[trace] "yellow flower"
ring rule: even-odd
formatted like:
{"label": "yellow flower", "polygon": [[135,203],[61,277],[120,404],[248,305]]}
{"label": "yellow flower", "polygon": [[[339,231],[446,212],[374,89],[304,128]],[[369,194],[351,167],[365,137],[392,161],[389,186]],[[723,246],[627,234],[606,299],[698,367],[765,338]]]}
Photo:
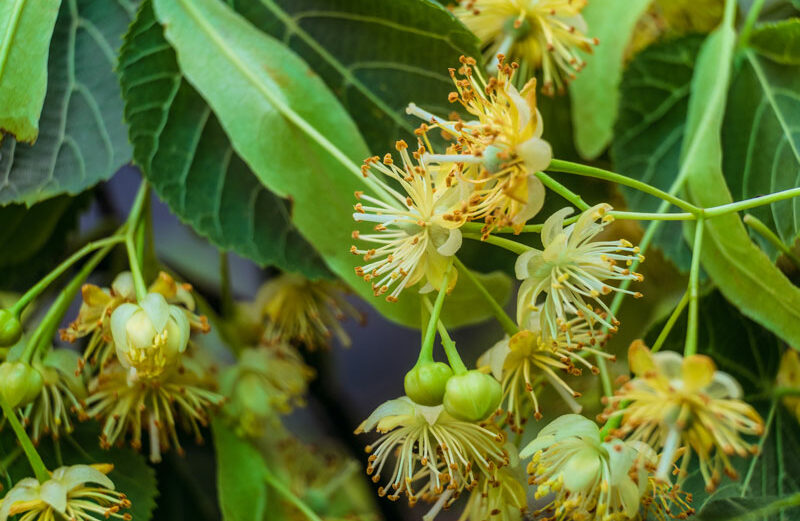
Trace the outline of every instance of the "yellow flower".
{"label": "yellow flower", "polygon": [[[776,386],[785,387],[791,389],[800,389],[800,356],[795,349],[789,348],[783,354],[780,361],[779,368],[776,379]],[[795,418],[800,422],[800,397],[796,396],[788,395],[783,397],[782,402],[787,409],[794,414]]]}
{"label": "yellow flower", "polygon": [[113,482],[106,476],[114,467],[108,463],[100,465],[77,465],[59,468],[51,473],[51,479],[43,483],[33,478],[26,478],[16,483],[0,502],[0,521],[6,521],[12,516],[20,516],[20,521],[53,521],[57,519],[67,519],[71,521],[95,521],[101,518],[113,518],[128,521],[132,519],[130,514],[119,511],[130,508],[131,504],[124,494],[115,491]]}
{"label": "yellow flower", "polygon": [[455,13],[470,30],[486,45],[487,55],[493,58],[499,54],[526,61],[533,66],[542,68],[544,81],[542,92],[552,95],[556,89],[561,93],[565,83],[574,78],[585,64],[577,50],[591,53],[598,40],[585,35],[588,29],[581,13],[586,4],[587,0],[460,0],[460,6],[455,9]]}
{"label": "yellow flower", "polygon": [[348,316],[363,320],[363,315],[344,299],[344,288],[337,282],[323,280],[311,281],[297,274],[285,273],[272,279],[260,288],[255,300],[255,304],[261,317],[268,319],[264,335],[267,342],[290,341],[302,341],[308,348],[327,347],[332,336],[336,336],[342,345],[350,346],[350,339],[339,323]]}
{"label": "yellow flower", "polygon": [[[588,321],[589,325],[601,324],[613,332],[617,330],[618,322],[600,297],[614,291],[628,293],[640,298],[642,294],[610,285],[609,281],[643,280],[642,275],[631,271],[630,267],[635,260],[643,261],[644,257],[639,254],[639,249],[623,239],[615,241],[597,241],[593,240],[613,218],[607,213],[612,209],[608,204],[600,204],[584,211],[574,224],[564,227],[564,219],[573,212],[571,208],[565,208],[555,213],[545,221],[541,235],[543,250],[533,249],[519,256],[515,266],[517,278],[523,281],[518,294],[517,311],[517,321],[521,324],[529,323],[531,316],[538,317],[540,323],[539,328],[547,340],[556,339],[575,315]],[[546,294],[540,311],[538,300],[542,293]]]}
{"label": "yellow flower", "polygon": [[423,135],[430,148],[426,133],[432,128],[438,128],[455,141],[444,154],[425,153],[422,160],[428,164],[436,164],[448,169],[458,182],[472,187],[462,210],[463,215],[470,220],[484,220],[486,224],[482,232],[487,235],[496,227],[513,226],[518,234],[526,222],[537,214],[544,204],[545,188],[534,173],[546,169],[553,157],[549,143],[542,139],[543,121],[536,107],[535,78],[528,82],[520,93],[512,83],[515,67],[500,63],[497,76],[486,81],[477,68],[473,69],[474,59],[462,57],[458,77],[454,69],[449,70],[457,91],[450,94],[449,101],[458,102],[475,119],[470,121],[440,119],[412,103],[406,111],[426,121],[417,133]]}
{"label": "yellow flower", "polygon": [[379,495],[388,495],[389,499],[395,500],[406,493],[410,505],[414,505],[420,498],[437,501],[432,511],[451,505],[462,491],[476,486],[482,475],[493,480],[497,469],[508,464],[508,452],[502,448],[504,440],[502,434],[487,426],[455,419],[445,412],[443,406],[429,407],[416,404],[406,396],[383,403],[356,430],[356,434],[375,430],[382,435],[372,444],[366,447],[366,452],[371,453],[367,470],[376,484],[381,478],[381,474],[392,456],[396,456],[396,462],[389,474],[389,479],[385,486],[379,487]]}
{"label": "yellow flower", "polygon": [[585,326],[585,321],[574,319],[568,326],[572,342],[567,342],[566,335],[562,333],[553,345],[544,341],[539,331],[523,330],[511,337],[506,337],[484,353],[478,361],[478,367],[489,367],[496,379],[501,382],[503,393],[503,401],[507,415],[506,420],[513,431],[521,432],[531,408],[537,421],[542,416],[537,395],[540,385],[547,382],[559,393],[575,413],[581,412],[581,407],[575,399],[581,395],[569,386],[559,374],[580,375],[582,371],[578,364],[597,374],[598,369],[578,352],[582,351],[611,359],[615,357],[591,347],[602,342],[601,338]]}
{"label": "yellow flower", "polygon": [[130,381],[128,370],[118,364],[113,364],[90,383],[86,409],[89,416],[98,419],[102,425],[100,443],[102,447],[108,448],[123,441],[127,430],[131,436],[131,446],[137,450],[141,448],[142,429],[146,429],[149,436],[151,462],[161,461],[161,452],[174,444],[180,454],[182,450],[177,433],[177,427],[179,423],[193,432],[198,442],[202,441],[200,426],[208,423],[210,408],[222,405],[223,397],[210,390],[214,382],[207,368],[184,355],[181,367],[169,370],[152,379]]}
{"label": "yellow flower", "polygon": [[464,510],[457,521],[521,521],[527,509],[527,498],[524,480],[520,479],[512,469],[504,467],[498,470],[495,476],[491,479],[485,476],[481,477],[477,486],[471,492]]}
{"label": "yellow flower", "polygon": [[[408,152],[408,144],[399,140],[396,147],[402,159],[402,168],[397,166],[388,153],[382,161],[377,156],[368,158],[362,168],[365,176],[376,172],[392,181],[376,179],[397,201],[391,204],[361,192],[355,192],[359,203],[355,205],[354,219],[358,222],[374,222],[374,233],[353,232],[353,238],[374,245],[369,247],[351,247],[352,253],[363,257],[366,264],[355,269],[357,274],[371,283],[376,297],[389,292],[386,299],[391,302],[396,301],[402,290],[423,281],[426,285],[419,291],[424,292],[439,288],[453,256],[461,246],[462,238],[459,228],[465,220],[454,211],[462,198],[457,186],[450,186],[440,169],[426,164],[420,160],[423,150],[415,151],[413,161]],[[454,286],[457,278],[454,271],[449,278],[449,289]],[[394,181],[401,191],[391,186]]]}
{"label": "yellow flower", "polygon": [[636,377],[621,387],[609,401],[610,408],[603,414],[608,419],[622,415],[622,425],[616,434],[625,435],[630,439],[643,441],[654,447],[663,447],[657,473],[659,479],[666,480],[680,445],[686,446],[680,470],[686,470],[692,453],[697,455],[707,489],[712,490],[720,483],[722,471],[734,479],[738,476],[729,459],[734,454],[744,457],[758,449],[742,439],[740,434],[763,435],[763,421],[753,407],[741,400],[742,392],[738,382],[726,373],[717,370],[712,360],[704,355],[692,355],[684,358],[678,353],[666,351],[653,354],[641,341],[636,341],[629,348],[629,366]]}
{"label": "yellow flower", "polygon": [[41,362],[34,362],[34,367],[42,375],[43,387],[34,401],[19,410],[25,424],[30,427],[32,440],[37,443],[43,435],[49,435],[58,440],[63,432],[68,434],[73,431],[71,414],[76,414],[80,420],[87,419],[84,407],[84,400],[88,397],[83,373],[74,371],[78,364],[79,354],[67,349],[51,349]]}
{"label": "yellow flower", "polygon": [[228,399],[226,410],[228,415],[236,422],[242,434],[254,437],[261,435],[277,413],[285,414],[291,412],[295,404],[304,405],[303,395],[306,391],[308,382],[314,375],[313,369],[307,366],[297,352],[288,344],[280,343],[273,345],[247,349],[243,351],[237,364],[224,373],[221,379],[222,392]]}

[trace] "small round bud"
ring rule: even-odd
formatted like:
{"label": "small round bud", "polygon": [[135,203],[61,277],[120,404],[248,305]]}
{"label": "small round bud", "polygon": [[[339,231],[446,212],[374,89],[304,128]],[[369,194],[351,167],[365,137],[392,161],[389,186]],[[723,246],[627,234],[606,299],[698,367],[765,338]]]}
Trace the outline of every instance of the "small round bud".
{"label": "small round bud", "polygon": [[464,374],[454,376],[448,380],[443,401],[445,409],[451,416],[466,421],[481,421],[497,410],[502,398],[502,388],[499,382],[492,376],[472,369]]}
{"label": "small round bud", "polygon": [[453,371],[447,364],[440,362],[430,362],[416,365],[405,375],[404,382],[404,387],[406,395],[418,404],[426,406],[434,406],[441,405],[443,400],[447,383],[453,375]]}
{"label": "small round bud", "polygon": [[18,342],[22,335],[22,326],[19,319],[10,311],[6,309],[0,309],[0,347],[9,347],[14,345]]}
{"label": "small round bud", "polygon": [[43,386],[43,379],[41,374],[35,369],[29,365],[23,362],[5,362],[0,365],[0,394],[8,405],[12,407],[17,407],[26,405],[35,399],[42,390]]}

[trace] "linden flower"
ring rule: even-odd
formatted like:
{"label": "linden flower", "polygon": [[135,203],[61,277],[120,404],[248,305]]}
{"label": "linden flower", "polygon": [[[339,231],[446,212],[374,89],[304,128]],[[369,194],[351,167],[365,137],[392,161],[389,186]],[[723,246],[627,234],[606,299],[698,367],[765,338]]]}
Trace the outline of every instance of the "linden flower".
{"label": "linden flower", "polygon": [[[781,358],[776,379],[776,386],[794,389],[800,388],[800,357],[795,349],[790,348],[785,351]],[[794,414],[795,418],[800,422],[800,396],[785,395],[782,400],[785,407]]]}
{"label": "linden flower", "polygon": [[[396,301],[402,290],[421,281],[426,283],[420,291],[424,292],[440,288],[453,256],[461,247],[462,237],[459,228],[465,220],[452,210],[462,199],[459,189],[446,184],[438,169],[420,161],[423,148],[414,153],[415,161],[410,158],[405,141],[398,141],[396,147],[402,159],[402,169],[396,165],[388,153],[381,162],[377,156],[368,158],[361,169],[366,177],[371,170],[397,182],[403,193],[399,192],[382,180],[377,179],[381,186],[396,199],[396,204],[391,204],[361,192],[356,192],[356,196],[361,202],[355,205],[354,219],[358,222],[375,222],[374,233],[365,234],[354,230],[352,238],[376,245],[368,248],[351,247],[351,252],[362,256],[367,264],[356,268],[356,273],[371,283],[376,296],[390,292],[386,299],[391,302]],[[455,285],[457,277],[455,271],[450,275],[448,291]]]}
{"label": "linden flower", "polygon": [[221,379],[222,393],[231,400],[226,407],[229,416],[237,422],[239,429],[243,434],[254,437],[261,435],[276,412],[284,414],[290,413],[295,404],[302,405],[308,382],[314,375],[313,369],[307,366],[297,352],[287,344],[277,344],[256,348],[250,348],[243,351],[237,364],[226,372]]}
{"label": "linden flower", "polygon": [[493,480],[482,476],[477,485],[471,492],[464,510],[457,521],[484,521],[488,520],[499,521],[520,521],[527,509],[527,500],[526,487],[510,468],[502,468],[497,471]]}
{"label": "linden flower", "polygon": [[76,373],[75,369],[78,365],[79,354],[66,349],[51,349],[42,362],[34,362],[35,367],[42,376],[44,385],[35,400],[20,410],[20,414],[24,423],[30,427],[32,440],[37,443],[43,435],[51,435],[55,439],[59,439],[62,431],[68,434],[74,430],[70,413],[77,414],[80,419],[87,419],[84,409],[84,401],[87,396],[86,386],[81,372]]}
{"label": "linden flower", "polygon": [[582,351],[610,359],[615,358],[590,346],[597,344],[597,338],[582,320],[574,319],[567,325],[572,335],[569,343],[563,333],[557,338],[555,344],[545,342],[539,331],[523,330],[511,337],[506,337],[484,353],[478,361],[478,366],[488,366],[497,380],[501,382],[508,424],[513,431],[521,432],[531,408],[537,421],[542,417],[536,391],[542,383],[547,382],[559,393],[575,413],[581,412],[581,407],[575,399],[581,395],[569,386],[558,373],[580,376],[583,370],[575,364],[580,364],[595,374],[600,371],[577,351]]}
{"label": "linden flower", "polygon": [[422,159],[427,163],[435,163],[450,167],[459,181],[474,187],[462,213],[471,220],[484,220],[486,224],[482,232],[487,236],[494,227],[513,226],[518,234],[525,223],[540,211],[544,203],[545,189],[534,173],[546,169],[552,159],[552,150],[548,142],[541,139],[543,128],[541,115],[536,107],[535,79],[530,80],[520,92],[514,86],[512,81],[516,64],[512,67],[500,62],[498,75],[486,81],[477,69],[473,69],[474,59],[462,57],[461,77],[457,77],[455,69],[449,69],[457,91],[450,94],[449,101],[460,103],[475,119],[471,121],[445,120],[437,117],[413,104],[409,105],[407,112],[426,121],[419,132],[423,134],[431,128],[439,128],[449,137],[456,138],[456,143],[450,146],[446,155],[426,153]]}
{"label": "linden flower", "polygon": [[656,475],[665,481],[680,444],[687,447],[680,468],[685,471],[693,451],[698,456],[702,475],[709,490],[714,490],[721,480],[721,470],[734,479],[738,476],[729,458],[734,454],[744,457],[758,448],[742,440],[740,434],[761,435],[764,429],[762,420],[752,406],[741,401],[742,391],[736,380],[726,373],[717,370],[712,360],[704,355],[692,355],[684,358],[678,353],[666,351],[653,354],[641,341],[635,341],[629,348],[629,366],[636,377],[621,387],[609,401],[610,408],[604,414],[606,419],[622,415],[622,424],[618,432],[634,440],[641,440],[654,447],[664,447]]}
{"label": "linden flower", "polygon": [[585,64],[576,50],[591,53],[598,40],[586,36],[587,26],[580,13],[588,0],[460,0],[460,6],[455,8],[454,13],[486,46],[486,56],[494,57],[499,54],[508,55],[515,59],[521,59],[534,66],[542,68],[544,80],[542,91],[551,96],[556,89],[562,94],[565,82],[575,78]]}
{"label": "linden flower", "polygon": [[129,521],[133,518],[127,513],[120,513],[120,510],[130,508],[131,504],[124,494],[116,491],[113,483],[106,475],[114,468],[109,463],[99,465],[77,465],[59,468],[52,472],[51,479],[43,483],[34,478],[26,478],[16,483],[0,502],[0,521],[6,521],[13,516],[20,516],[21,521],[53,521],[57,519],[67,519],[73,521],[95,521],[102,518],[113,518]]}
{"label": "linden flower", "polygon": [[381,473],[391,457],[396,456],[395,467],[390,471],[388,483],[377,491],[382,497],[388,493],[389,499],[395,500],[405,493],[411,506],[421,497],[428,500],[438,499],[431,512],[449,506],[456,499],[462,490],[476,487],[482,475],[493,480],[496,470],[509,463],[508,454],[502,447],[503,435],[478,424],[455,419],[445,412],[443,406],[428,407],[416,404],[406,396],[383,403],[357,428],[356,433],[368,432],[374,429],[382,435],[365,449],[370,454],[367,472],[376,484],[381,478]]}
{"label": "linden flower", "polygon": [[296,274],[285,273],[267,282],[258,292],[254,303],[262,317],[268,318],[264,335],[265,339],[270,342],[299,340],[311,349],[329,345],[331,336],[335,335],[342,345],[350,346],[350,339],[339,323],[348,315],[363,320],[362,314],[346,301],[343,295],[343,289],[338,283],[324,280],[312,281]]}
{"label": "linden flower", "polygon": [[[630,267],[635,260],[643,261],[644,257],[639,254],[639,249],[624,239],[613,241],[592,241],[613,218],[606,213],[612,209],[608,204],[599,204],[583,212],[574,224],[563,227],[564,218],[572,213],[572,208],[565,208],[555,213],[545,221],[541,234],[544,250],[532,249],[518,257],[515,267],[517,278],[524,281],[519,289],[517,307],[517,319],[520,324],[527,323],[530,314],[540,311],[537,302],[541,293],[546,293],[539,317],[541,330],[548,340],[557,338],[560,331],[564,331],[571,315],[582,317],[592,325],[599,323],[613,332],[617,330],[618,322],[607,306],[599,297],[615,291],[641,297],[641,293],[631,291],[610,285],[608,281],[643,280],[643,275],[631,271]],[[600,309],[593,309],[592,303],[596,304]]]}
{"label": "linden flower", "polygon": [[126,368],[114,363],[90,383],[86,409],[89,416],[99,420],[102,425],[100,443],[105,449],[123,442],[126,431],[131,433],[131,446],[137,450],[141,448],[142,429],[146,429],[149,436],[151,462],[161,462],[161,452],[174,444],[179,453],[183,452],[177,434],[178,422],[186,429],[193,432],[198,442],[202,441],[200,427],[208,423],[210,408],[222,405],[223,397],[210,390],[214,380],[205,368],[184,356],[181,368],[169,370],[152,379],[130,381]]}
{"label": "linden flower", "polygon": [[537,500],[554,494],[552,501],[535,515],[547,514],[547,519],[562,521],[570,520],[601,521],[625,520],[634,518],[638,514],[640,502],[648,483],[648,477],[644,462],[635,445],[617,440],[602,442],[600,438],[600,430],[594,422],[580,415],[568,414],[558,418],[542,429],[536,438],[520,452],[522,458],[533,456],[528,468],[530,483],[538,487],[535,494]]}

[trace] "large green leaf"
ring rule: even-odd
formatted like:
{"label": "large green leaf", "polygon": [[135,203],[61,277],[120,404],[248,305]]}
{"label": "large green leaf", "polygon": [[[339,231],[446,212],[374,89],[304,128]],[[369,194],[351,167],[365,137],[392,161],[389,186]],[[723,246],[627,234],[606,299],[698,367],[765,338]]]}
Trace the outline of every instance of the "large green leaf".
{"label": "large green leaf", "polygon": [[[774,332],[792,345],[800,346],[800,292],[750,239],[738,214],[728,214],[706,221],[701,257],[702,266],[724,295],[746,315]],[[736,34],[728,22],[724,22],[706,41],[698,58],[693,78],[680,176],[687,179],[686,193],[692,202],[706,208],[733,202],[722,172],[722,154],[721,133]]]}
{"label": "large green leaf", "polygon": [[220,506],[224,521],[262,521],[267,511],[267,490],[264,478],[264,463],[259,452],[244,440],[240,438],[220,420],[215,420],[212,424],[214,443],[217,455],[217,482]]}
{"label": "large green leaf", "polygon": [[[670,190],[680,168],[680,157],[686,118],[691,80],[696,56],[702,41],[700,36],[689,36],[651,46],[638,54],[625,71],[620,89],[620,110],[610,151],[616,171],[666,191]],[[688,271],[691,260],[691,252],[683,239],[681,223],[661,223],[652,243],[683,271]],[[626,188],[622,190],[630,210],[655,212],[661,201],[640,191]]]}
{"label": "large green leaf", "polygon": [[[731,87],[723,134],[725,178],[735,199],[751,198],[800,185],[800,128],[797,124],[800,119],[800,65],[781,65],[759,56],[748,49],[744,54],[740,70]],[[792,199],[749,210],[757,217],[771,227],[786,244],[792,245],[800,233],[800,200]],[[754,235],[765,250],[775,257],[778,251],[759,235]]]}
{"label": "large green leaf", "polygon": [[49,48],[60,0],[8,0],[0,3],[0,140],[4,131],[12,134],[20,141],[34,143],[38,134],[38,122],[44,100],[47,84],[47,61]]}
{"label": "large green leaf", "polygon": [[[353,193],[357,190],[375,191],[373,181],[362,176],[358,165],[369,153],[355,125],[330,91],[303,61],[279,42],[261,32],[224,4],[213,0],[154,0],[156,17],[165,27],[165,37],[175,48],[182,73],[210,105],[238,153],[268,188],[281,197],[290,197],[293,203],[293,220],[298,229],[321,254],[330,269],[368,299],[387,318],[416,327],[419,322],[418,299],[408,294],[394,305],[373,297],[371,287],[356,276],[354,268],[360,260],[348,252],[351,242]],[[460,284],[455,291],[466,291],[467,300],[477,303],[452,312],[451,325],[463,324],[487,316],[488,308],[479,304],[480,298],[470,286]],[[504,278],[502,283],[492,284],[491,289],[501,302],[507,298],[510,281]]]}
{"label": "large green leaf", "polygon": [[130,0],[63,0],[50,44],[47,91],[41,116],[39,138],[32,147],[7,136],[0,147],[0,205],[16,202],[31,204],[62,193],[75,194],[109,177],[130,158],[130,150],[122,117],[123,105],[116,76],[113,70],[116,64],[116,50],[121,42],[121,37],[133,16],[134,8]]}
{"label": "large green leaf", "polygon": [[762,25],[753,31],[748,44],[759,53],[778,63],[800,65],[800,17]]}
{"label": "large green leaf", "polygon": [[163,36],[163,28],[156,22],[150,2],[146,0],[127,34],[120,55],[120,79],[126,104],[125,111],[136,161],[161,197],[175,214],[220,248],[229,249],[262,265],[275,265],[284,270],[299,272],[310,278],[326,276],[329,272],[313,249],[293,227],[289,203],[268,191],[233,148],[219,121],[206,102],[181,74],[174,52]]}
{"label": "large green leaf", "polygon": [[619,103],[618,90],[623,73],[624,55],[637,21],[649,6],[651,0],[594,0],[586,6],[582,13],[587,23],[589,36],[598,38],[600,43],[594,50],[594,55],[584,57],[587,62],[586,66],[569,86],[569,90],[572,103],[572,116],[577,150],[585,158],[590,159],[599,156],[611,141]]}
{"label": "large green leaf", "polygon": [[394,0],[390,2],[367,0],[233,0],[232,5],[256,26],[285,43],[305,60],[322,78],[355,120],[373,153],[381,155],[392,150],[394,142],[400,138],[413,140],[412,130],[421,122],[406,115],[404,110],[410,101],[435,113],[446,115],[453,111],[454,106],[447,102],[447,94],[455,88],[446,69],[457,66],[460,55],[480,57],[478,41],[449,11],[429,0]]}

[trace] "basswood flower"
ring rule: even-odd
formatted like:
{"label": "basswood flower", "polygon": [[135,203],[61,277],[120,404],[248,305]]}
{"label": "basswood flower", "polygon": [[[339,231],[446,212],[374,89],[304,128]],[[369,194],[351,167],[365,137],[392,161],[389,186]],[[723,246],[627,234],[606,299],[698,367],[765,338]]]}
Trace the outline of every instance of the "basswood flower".
{"label": "basswood flower", "polygon": [[523,330],[511,337],[507,336],[482,355],[478,362],[478,367],[489,367],[495,378],[501,382],[503,393],[502,403],[506,412],[506,420],[513,431],[520,432],[531,411],[537,420],[542,418],[537,392],[546,381],[563,397],[574,413],[580,412],[581,407],[575,399],[581,395],[564,382],[563,375],[581,375],[583,367],[597,375],[598,369],[585,358],[583,352],[611,359],[615,357],[599,350],[595,346],[603,344],[603,336],[595,334],[581,319],[574,319],[567,325],[571,335],[569,343],[564,333],[559,334],[554,343],[544,341],[539,330]]}
{"label": "basswood flower", "polygon": [[[559,333],[568,330],[567,325],[573,317],[577,316],[587,320],[591,327],[597,324],[607,327],[612,332],[617,330],[618,321],[600,297],[615,291],[641,297],[641,293],[613,286],[613,282],[628,280],[641,281],[643,276],[630,270],[630,266],[636,261],[642,262],[645,258],[639,254],[639,249],[624,239],[613,241],[598,241],[594,240],[613,219],[608,213],[612,208],[606,204],[600,204],[584,211],[575,223],[564,227],[564,219],[573,212],[571,208],[565,208],[556,212],[545,221],[541,234],[543,250],[533,249],[518,256],[515,267],[517,278],[523,281],[518,294],[517,309],[517,321],[521,324],[528,322],[531,314],[538,313],[540,328],[546,340],[558,339]],[[544,293],[544,302],[540,305],[539,300]]]}
{"label": "basswood flower", "polygon": [[[416,404],[406,396],[383,403],[356,430],[356,434],[375,430],[382,435],[365,449],[370,454],[367,472],[377,484],[385,468],[389,475],[386,484],[379,488],[379,495],[395,500],[405,493],[410,504],[414,505],[420,498],[430,501],[437,500],[432,511],[451,505],[462,491],[477,486],[481,475],[493,481],[497,469],[509,463],[508,452],[503,448],[504,436],[492,427],[455,419],[445,412],[443,406],[429,407]],[[393,456],[397,458],[391,470],[389,461]]]}
{"label": "basswood flower", "polygon": [[520,521],[527,510],[527,497],[523,471],[514,463],[509,467],[505,467],[498,470],[492,479],[482,475],[477,486],[470,493],[469,498],[458,521]]}
{"label": "basswood flower", "polygon": [[70,434],[73,430],[72,415],[77,415],[80,420],[87,419],[84,408],[84,400],[88,397],[83,371],[74,371],[78,364],[79,355],[75,352],[67,349],[51,349],[41,362],[34,362],[35,369],[42,375],[43,383],[42,389],[31,403],[19,410],[24,424],[29,427],[33,441],[38,442],[43,435],[50,435],[57,440],[63,433]]}
{"label": "basswood flower", "polygon": [[348,315],[363,321],[363,317],[344,297],[344,288],[337,282],[325,280],[309,280],[299,274],[285,273],[270,280],[259,289],[254,303],[262,320],[267,319],[264,335],[265,340],[270,343],[282,341],[300,341],[309,348],[326,347],[330,344],[331,337],[335,335],[342,345],[350,346],[350,339],[340,324]]}
{"label": "basswood flower", "polygon": [[[365,176],[377,173],[376,180],[395,200],[390,203],[362,192],[356,192],[357,204],[353,216],[356,222],[375,222],[374,233],[353,232],[353,239],[370,244],[363,247],[351,246],[351,253],[364,257],[365,265],[356,268],[356,273],[372,284],[376,296],[388,293],[386,300],[395,302],[403,289],[424,281],[421,293],[439,288],[453,256],[461,247],[462,237],[459,228],[465,220],[456,210],[463,197],[457,185],[449,186],[440,168],[420,161],[425,149],[416,151],[412,160],[405,141],[398,141],[396,146],[402,161],[402,166],[397,166],[389,153],[381,160],[377,156],[368,158],[362,168]],[[449,278],[449,289],[455,285],[457,277],[454,271]]]}
{"label": "basswood flower", "polygon": [[538,486],[535,495],[536,499],[552,498],[548,504],[534,515],[545,514],[547,519],[562,521],[570,520],[605,521],[634,519],[638,515],[641,499],[648,485],[648,475],[645,463],[636,445],[618,440],[603,442],[600,438],[600,430],[594,422],[580,415],[568,414],[556,419],[541,430],[535,439],[519,453],[522,458],[533,457],[528,465],[529,483]]}
{"label": "basswood flower", "polygon": [[[783,353],[780,361],[779,368],[776,378],[776,386],[795,390],[800,389],[800,357],[797,350],[790,348]],[[793,413],[795,418],[800,422],[800,396],[788,394],[783,397],[782,401],[784,405],[789,411]]]}
{"label": "basswood flower", "polygon": [[173,444],[179,453],[183,453],[176,430],[179,425],[192,432],[199,443],[202,439],[200,428],[208,423],[210,410],[221,405],[224,400],[222,396],[212,391],[215,379],[206,365],[184,355],[180,367],[171,369],[152,379],[130,380],[127,369],[118,364],[113,364],[90,383],[86,409],[88,416],[101,422],[102,428],[100,439],[101,446],[107,448],[123,442],[127,432],[131,438],[130,445],[138,451],[142,445],[142,431],[147,430],[150,446],[150,461],[161,462],[161,453]]}
{"label": "basswood flower", "polygon": [[549,143],[542,139],[543,123],[541,115],[536,107],[535,79],[531,79],[519,92],[512,83],[516,65],[498,64],[498,76],[484,79],[472,58],[462,57],[457,76],[455,68],[449,71],[457,89],[448,96],[451,103],[459,103],[474,120],[462,121],[455,112],[447,121],[411,104],[406,111],[426,121],[418,131],[428,144],[427,133],[431,128],[439,128],[453,142],[444,154],[432,154],[429,145],[422,161],[448,169],[452,182],[473,187],[462,205],[462,214],[471,220],[485,220],[484,235],[488,235],[495,227],[512,226],[518,234],[526,222],[537,214],[543,206],[545,189],[534,173],[546,169],[553,157]]}
{"label": "basswood flower", "polygon": [[565,83],[574,78],[585,64],[577,50],[590,53],[599,40],[586,36],[588,28],[581,14],[588,0],[460,0],[454,12],[469,29],[479,38],[486,48],[486,54],[492,58],[500,54],[523,60],[533,66],[542,68],[544,81],[542,91],[552,96],[555,90],[563,92]]}
{"label": "basswood flower", "polygon": [[67,519],[71,521],[93,521],[112,518],[128,521],[132,519],[131,514],[120,511],[131,507],[131,503],[124,494],[114,490],[114,484],[106,475],[114,468],[109,463],[98,465],[77,465],[59,468],[52,472],[49,480],[43,483],[34,478],[25,478],[16,483],[0,502],[0,521],[6,521],[13,516],[19,516],[20,521],[53,521],[57,519]]}
{"label": "basswood flower", "polygon": [[730,461],[730,456],[736,455],[744,457],[757,451],[756,445],[747,443],[741,438],[742,434],[763,435],[763,421],[753,407],[741,400],[742,392],[738,382],[728,374],[717,370],[713,361],[705,355],[693,355],[684,357],[677,353],[668,351],[653,353],[639,340],[629,347],[629,366],[636,377],[622,386],[608,402],[609,408],[603,415],[607,419],[622,415],[622,423],[616,434],[644,442],[656,448],[663,447],[656,477],[666,480],[680,445],[687,447],[680,468],[685,471],[693,452],[698,456],[701,473],[709,490],[714,490],[721,480],[722,471],[735,480],[737,473]]}

